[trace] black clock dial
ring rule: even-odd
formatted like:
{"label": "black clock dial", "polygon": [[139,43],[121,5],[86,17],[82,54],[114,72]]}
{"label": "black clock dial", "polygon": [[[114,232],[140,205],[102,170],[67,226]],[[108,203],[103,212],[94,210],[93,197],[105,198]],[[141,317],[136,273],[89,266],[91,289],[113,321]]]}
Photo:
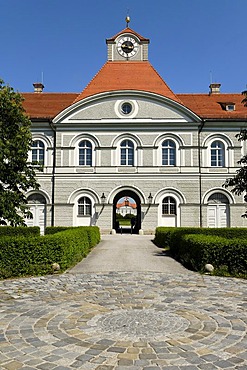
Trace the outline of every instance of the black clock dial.
{"label": "black clock dial", "polygon": [[121,46],[122,50],[126,53],[127,53],[127,54],[132,52],[134,48],[134,46],[132,42],[130,41],[124,41],[122,45]]}

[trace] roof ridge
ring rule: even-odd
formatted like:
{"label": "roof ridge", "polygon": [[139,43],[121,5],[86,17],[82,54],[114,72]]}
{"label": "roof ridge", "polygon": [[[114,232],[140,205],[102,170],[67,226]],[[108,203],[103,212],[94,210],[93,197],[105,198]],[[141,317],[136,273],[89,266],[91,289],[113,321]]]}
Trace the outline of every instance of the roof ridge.
{"label": "roof ridge", "polygon": [[34,94],[38,96],[51,95],[58,95],[56,94],[63,95],[81,94],[77,92],[47,92],[37,93],[33,91],[34,92],[22,92],[20,93],[21,95],[26,94]]}
{"label": "roof ridge", "polygon": [[164,83],[168,89],[178,100],[179,101],[182,103],[180,99],[178,99],[177,94],[174,93],[169,86],[165,81],[163,78],[157,71],[149,61],[147,62],[149,63],[151,67],[158,76]]}
{"label": "roof ridge", "polygon": [[132,28],[126,27],[126,28],[119,32],[113,36],[107,39],[107,41],[111,41],[115,40],[118,36],[124,33],[131,33],[138,37],[140,40],[141,41],[148,41],[149,43],[149,39],[144,37],[140,34],[138,33],[134,30]]}
{"label": "roof ridge", "polygon": [[78,101],[82,99],[79,99],[80,95],[84,92],[93,81],[101,72],[108,62],[107,60],[104,64],[98,71],[91,79],[82,91],[81,91],[73,102],[72,104],[76,103]]}

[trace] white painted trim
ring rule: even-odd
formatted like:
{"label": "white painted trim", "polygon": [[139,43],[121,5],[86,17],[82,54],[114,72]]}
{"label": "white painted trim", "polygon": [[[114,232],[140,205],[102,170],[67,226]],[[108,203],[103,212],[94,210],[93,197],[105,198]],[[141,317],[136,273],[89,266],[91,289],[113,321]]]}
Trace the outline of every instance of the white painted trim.
{"label": "white painted trim", "polygon": [[[44,167],[48,166],[52,166],[53,158],[53,151],[48,151],[48,148],[51,147],[53,148],[53,145],[50,139],[46,136],[42,134],[41,134],[36,133],[32,134],[32,141],[41,141],[44,145]],[[32,162],[32,149],[30,149],[28,153],[28,161],[31,162]]]}
{"label": "white painted trim", "polygon": [[[144,91],[134,90],[118,90],[116,91],[110,91],[97,94],[87,97],[77,102],[66,108],[61,112],[53,119],[53,123],[56,124],[74,122],[68,117],[71,117],[82,109],[87,105],[90,104],[90,105],[97,104],[100,100],[104,100],[110,97],[118,98],[118,97],[122,100],[123,98],[130,99],[146,98],[155,101],[159,102],[172,108],[179,112],[186,117],[188,122],[197,124],[201,122],[201,118],[189,109],[183,105],[173,100],[161,95],[154,93]],[[75,120],[76,123],[79,120]],[[106,122],[110,122],[107,119]]]}
{"label": "white painted trim", "polygon": [[202,203],[207,205],[208,204],[208,200],[212,194],[213,195],[215,193],[220,193],[226,196],[229,201],[229,204],[234,204],[236,203],[234,198],[230,192],[224,189],[220,188],[212,188],[208,190],[207,190],[203,196],[202,199]]}
{"label": "white painted trim", "polygon": [[[220,133],[215,133],[208,135],[204,140],[201,147],[206,147],[206,150],[203,150],[202,157],[203,161],[202,165],[204,166],[202,167],[219,168],[230,167],[234,167],[234,154],[232,150],[231,152],[228,148],[233,146],[233,142],[232,141],[227,135]],[[224,156],[225,154],[225,163],[223,167],[217,167],[211,166],[211,146],[214,141],[219,141],[223,143],[224,145],[225,151]]]}
{"label": "white painted trim", "polygon": [[140,199],[141,203],[147,204],[148,202],[148,201],[144,194],[140,189],[135,186],[120,186],[115,188],[109,193],[109,194],[106,199],[107,203],[112,204],[116,195],[122,191],[131,191],[137,194],[137,195]]}

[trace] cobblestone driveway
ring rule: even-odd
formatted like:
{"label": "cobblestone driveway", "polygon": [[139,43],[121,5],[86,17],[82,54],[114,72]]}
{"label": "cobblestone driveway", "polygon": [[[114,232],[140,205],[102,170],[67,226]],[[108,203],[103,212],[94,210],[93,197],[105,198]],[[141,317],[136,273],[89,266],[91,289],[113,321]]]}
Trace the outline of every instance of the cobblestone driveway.
{"label": "cobblestone driveway", "polygon": [[154,272],[103,272],[91,273],[67,274],[43,277],[9,280],[0,282],[0,369],[26,369],[63,370],[67,369],[104,370],[153,370],[166,369],[170,370],[181,369],[193,370],[234,369],[247,369],[247,282],[243,280],[203,276],[194,273],[178,274]]}

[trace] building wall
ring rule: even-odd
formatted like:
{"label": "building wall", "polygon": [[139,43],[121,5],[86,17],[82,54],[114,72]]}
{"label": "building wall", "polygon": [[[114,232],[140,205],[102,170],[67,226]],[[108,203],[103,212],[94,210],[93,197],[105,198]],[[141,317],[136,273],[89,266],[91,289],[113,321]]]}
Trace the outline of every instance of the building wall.
{"label": "building wall", "polygon": [[[229,200],[229,226],[246,226],[246,220],[241,217],[245,210],[241,197],[235,197],[228,189],[224,189],[222,185],[227,177],[233,176],[237,167],[236,163],[242,153],[241,146],[235,136],[242,124],[235,122],[227,123],[227,130],[223,130],[224,123],[212,122],[205,124],[198,141],[198,128],[201,123],[187,119],[185,114],[153,102],[149,104],[143,98],[138,104],[138,118],[126,121],[118,118],[103,121],[85,119],[84,108],[76,113],[77,124],[68,121],[56,123],[57,134],[56,145],[56,164],[55,175],[52,177],[53,153],[53,133],[48,125],[34,123],[32,128],[34,139],[43,138],[48,142],[45,154],[47,158],[43,173],[37,174],[41,189],[47,196],[47,225],[51,224],[52,179],[55,178],[55,184],[54,225],[62,225],[66,226],[87,224],[98,225],[103,232],[109,232],[113,227],[113,197],[123,189],[135,192],[141,201],[142,225],[143,232],[153,232],[157,226],[168,226],[174,222],[174,226],[199,226],[208,227],[207,215],[209,194],[214,192],[225,194]],[[164,166],[161,162],[161,144],[166,139],[170,139],[176,142],[177,148],[176,152],[177,160],[176,166]],[[222,140],[225,144],[225,157],[226,162],[224,167],[212,167],[210,163],[210,144],[214,140]],[[125,139],[132,140],[135,146],[135,166],[120,166],[120,142]],[[80,141],[85,139],[91,141],[93,146],[93,166],[78,166],[78,145]],[[78,199],[84,195],[92,200],[93,212],[91,219],[77,215]],[[169,217],[162,215],[162,201],[166,196],[175,198],[177,208],[176,215]],[[112,108],[118,99],[107,99],[105,107],[108,115],[112,117]],[[96,118],[103,112],[97,103],[94,114]],[[145,117],[154,115],[155,119],[147,122]],[[102,192],[106,197],[106,204],[101,203]],[[150,206],[148,199],[150,192],[153,198]],[[71,116],[75,117],[74,112]],[[199,163],[201,167],[199,172]]]}

